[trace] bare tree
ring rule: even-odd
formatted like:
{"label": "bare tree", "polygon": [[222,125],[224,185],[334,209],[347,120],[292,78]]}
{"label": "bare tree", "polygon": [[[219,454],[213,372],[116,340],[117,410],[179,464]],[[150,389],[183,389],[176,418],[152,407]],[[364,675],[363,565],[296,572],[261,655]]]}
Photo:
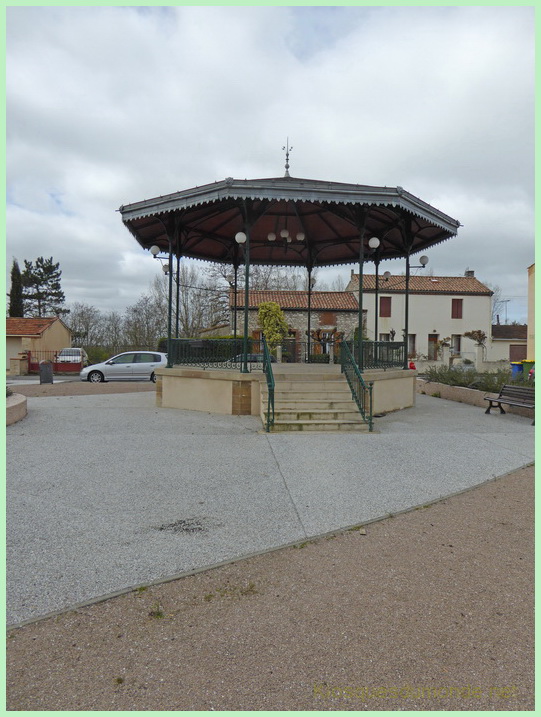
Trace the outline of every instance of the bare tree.
{"label": "bare tree", "polygon": [[107,314],[103,315],[103,345],[107,348],[109,353],[116,353],[124,348],[125,344],[124,329],[124,320],[122,316],[119,312],[112,311]]}
{"label": "bare tree", "polygon": [[492,324],[500,323],[499,318],[501,314],[505,307],[505,300],[503,300],[501,287],[497,285],[493,285],[487,282],[483,282],[493,293],[491,298],[492,316],[491,320]]}
{"label": "bare tree", "polygon": [[103,317],[100,311],[93,306],[80,302],[76,302],[70,306],[69,316],[65,320],[69,327],[72,333],[72,341],[75,341],[77,345],[88,347],[96,346],[102,344],[104,340],[104,326]]}
{"label": "bare tree", "polygon": [[124,315],[124,336],[127,345],[140,347],[144,349],[156,349],[160,338],[167,334],[167,313],[164,314],[162,305],[159,298],[150,293],[144,295],[133,305],[127,308]]}

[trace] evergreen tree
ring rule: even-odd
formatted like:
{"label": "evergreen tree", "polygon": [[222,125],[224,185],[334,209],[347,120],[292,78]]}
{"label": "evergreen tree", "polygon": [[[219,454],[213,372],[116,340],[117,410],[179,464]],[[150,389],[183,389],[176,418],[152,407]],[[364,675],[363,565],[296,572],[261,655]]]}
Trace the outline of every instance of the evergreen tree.
{"label": "evergreen tree", "polygon": [[53,258],[45,259],[39,256],[34,263],[25,259],[25,268],[22,274],[24,308],[26,316],[39,317],[67,314],[69,310],[63,308],[65,298],[60,282],[62,272],[59,267],[59,263],[53,263]]}
{"label": "evergreen tree", "polygon": [[10,317],[24,317],[23,286],[20,268],[16,259],[14,259],[11,271],[11,287],[9,295],[9,308],[8,313]]}

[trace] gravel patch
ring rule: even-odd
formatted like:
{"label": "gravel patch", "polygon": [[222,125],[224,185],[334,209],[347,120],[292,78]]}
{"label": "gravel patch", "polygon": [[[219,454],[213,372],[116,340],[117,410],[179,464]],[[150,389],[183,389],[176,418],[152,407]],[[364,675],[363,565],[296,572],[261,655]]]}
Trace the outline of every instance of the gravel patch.
{"label": "gravel patch", "polygon": [[528,467],[435,504],[353,530],[251,558],[171,582],[142,589],[10,631],[7,640],[7,710],[266,710],[505,711],[534,709],[533,589],[534,565],[534,469]]}

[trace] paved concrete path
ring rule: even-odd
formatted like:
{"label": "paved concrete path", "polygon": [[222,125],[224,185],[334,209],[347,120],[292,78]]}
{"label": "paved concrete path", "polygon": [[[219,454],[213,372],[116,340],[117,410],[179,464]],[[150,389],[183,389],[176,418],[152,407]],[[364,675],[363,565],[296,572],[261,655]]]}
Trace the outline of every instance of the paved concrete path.
{"label": "paved concrete path", "polygon": [[23,421],[7,428],[7,551],[8,569],[7,620],[10,625],[132,586],[172,576],[372,520],[458,492],[534,461],[534,430],[529,419],[513,415],[487,415],[479,408],[418,394],[416,407],[376,419],[377,434],[339,433],[265,434],[257,417],[222,417],[204,413],[155,408],[153,392],[108,395],[28,398],[29,414]]}

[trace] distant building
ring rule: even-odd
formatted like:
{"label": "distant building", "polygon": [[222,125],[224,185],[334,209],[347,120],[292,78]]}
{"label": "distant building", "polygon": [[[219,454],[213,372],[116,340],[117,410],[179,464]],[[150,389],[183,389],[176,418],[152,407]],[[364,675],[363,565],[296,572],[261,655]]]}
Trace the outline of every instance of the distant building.
{"label": "distant building", "polygon": [[527,358],[527,347],[528,325],[517,325],[497,324],[492,326],[490,342],[487,342],[487,356],[488,360],[493,361],[503,360],[512,362],[517,361],[521,361]]}
{"label": "distant building", "polygon": [[535,360],[535,263],[528,267],[528,325],[527,348],[527,360]]}
{"label": "distant building", "polygon": [[6,339],[7,367],[11,358],[16,358],[19,353],[29,351],[33,352],[58,351],[71,345],[71,331],[57,316],[48,318],[6,318]]}

